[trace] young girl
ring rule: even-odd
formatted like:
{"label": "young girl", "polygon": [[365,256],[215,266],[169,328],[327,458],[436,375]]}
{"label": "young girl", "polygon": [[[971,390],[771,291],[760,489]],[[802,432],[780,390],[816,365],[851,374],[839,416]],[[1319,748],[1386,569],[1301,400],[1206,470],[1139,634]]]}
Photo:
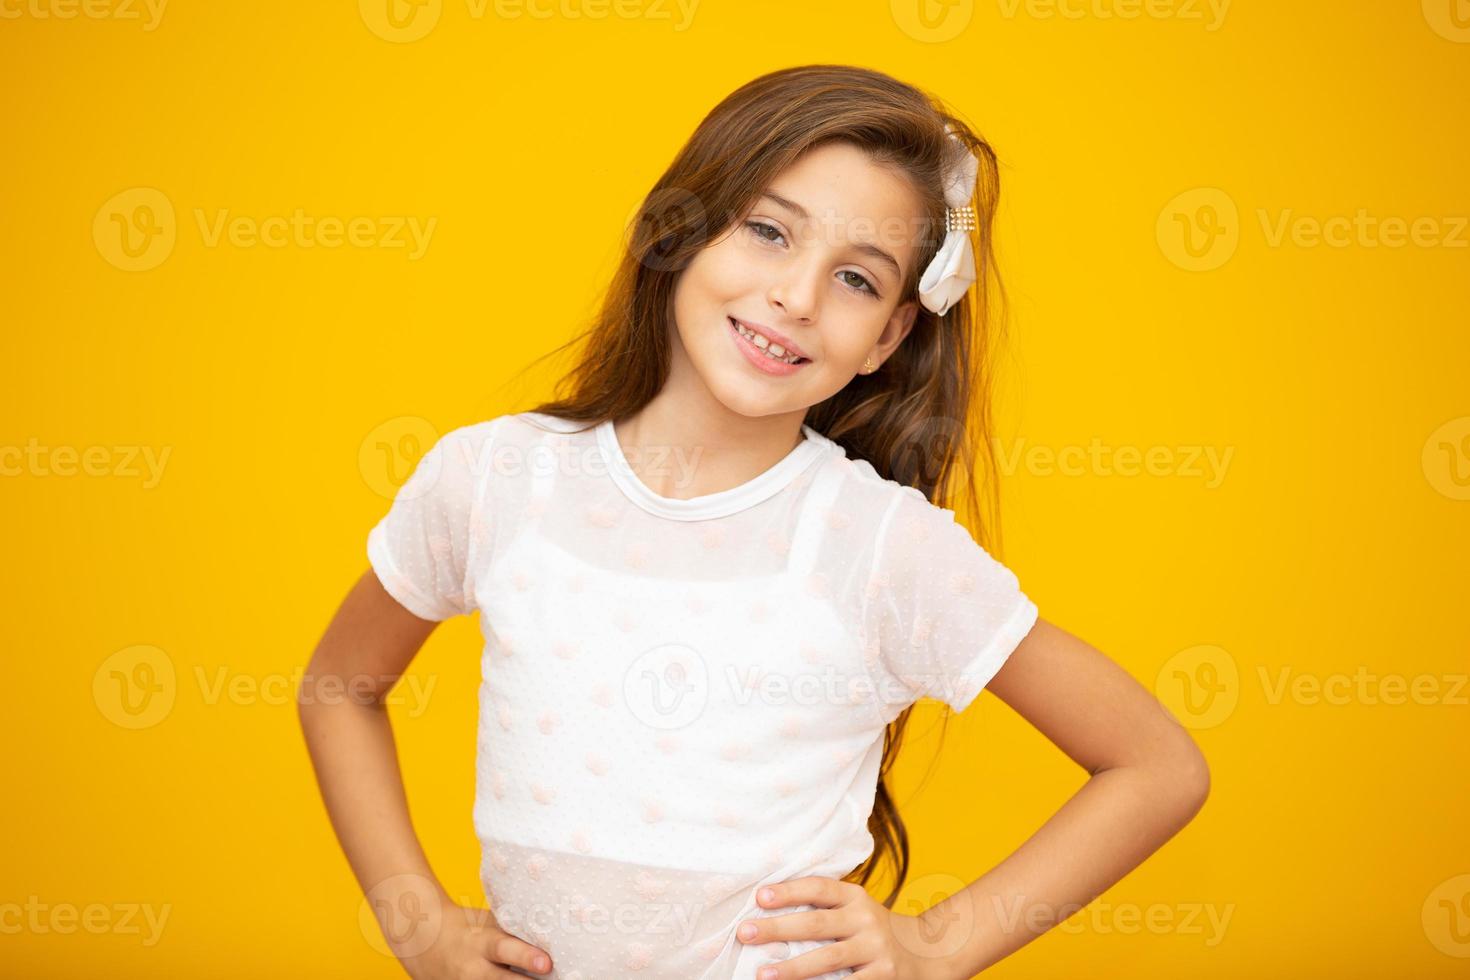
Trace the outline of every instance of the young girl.
{"label": "young girl", "polygon": [[[997,293],[991,238],[998,178],[991,147],[922,92],[873,70],[822,64],[773,72],[740,87],[709,114],[645,200],[627,252],[562,399],[453,429],[429,449],[367,540],[371,567],[344,602],[306,671],[311,684],[359,680],[365,703],[302,696],[301,717],[330,816],[391,948],[414,978],[549,976],[564,978],[970,977],[1089,902],[1186,824],[1207,795],[1207,771],[1191,738],[1144,688],[1095,648],[1043,620],[1016,580],[942,505],[954,480],[973,491],[974,459],[989,460],[990,315]],[[1081,791],[998,868],[916,916],[891,909],[908,866],[907,837],[884,778],[914,701],[926,695],[962,712],[986,685],[1093,775]],[[382,699],[438,621],[478,610],[484,639],[474,819],[490,916],[455,905],[434,878],[411,827]],[[898,879],[882,903],[863,887],[886,856]]]}

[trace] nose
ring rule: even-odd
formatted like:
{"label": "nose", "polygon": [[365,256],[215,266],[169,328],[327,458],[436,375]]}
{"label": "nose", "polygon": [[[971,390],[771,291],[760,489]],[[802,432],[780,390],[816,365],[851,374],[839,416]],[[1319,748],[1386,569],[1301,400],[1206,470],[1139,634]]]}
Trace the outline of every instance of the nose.
{"label": "nose", "polygon": [[806,324],[813,321],[818,310],[822,271],[818,262],[791,262],[769,290],[768,299],[772,306],[780,310],[792,319]]}

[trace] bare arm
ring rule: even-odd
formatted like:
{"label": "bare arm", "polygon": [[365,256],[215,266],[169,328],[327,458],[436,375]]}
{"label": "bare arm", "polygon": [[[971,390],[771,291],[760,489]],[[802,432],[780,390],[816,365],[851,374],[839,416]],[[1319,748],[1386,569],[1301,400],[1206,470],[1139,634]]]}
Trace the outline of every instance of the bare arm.
{"label": "bare arm", "polygon": [[477,922],[467,921],[434,875],[411,822],[385,699],[437,624],[411,614],[385,591],[371,568],[352,587],[315,650],[298,691],[298,713],[325,805],[338,839],[361,887],[372,895],[375,905],[390,909],[413,908],[440,913],[429,920],[435,933],[427,950],[424,935],[399,936],[390,928],[384,935],[413,977],[449,976],[451,964],[478,958],[476,976],[514,976],[489,964],[511,963],[532,970],[534,956],[543,952],[493,927],[483,915]]}
{"label": "bare arm", "polygon": [[921,914],[945,955],[935,958],[936,976],[969,978],[1084,907],[1171,838],[1199,811],[1208,795],[1209,775],[1204,758],[1190,735],[1146,688],[1108,657],[1080,639],[1045,620],[1039,620],[987,687],[1087,771],[1092,777],[1019,848],[981,878]]}
{"label": "bare arm", "polygon": [[309,663],[298,694],[299,717],[329,816],[356,878],[365,891],[395,875],[412,874],[437,884],[411,824],[392,731],[384,699],[437,624],[411,615],[384,591],[371,569],[355,583],[326,630]]}

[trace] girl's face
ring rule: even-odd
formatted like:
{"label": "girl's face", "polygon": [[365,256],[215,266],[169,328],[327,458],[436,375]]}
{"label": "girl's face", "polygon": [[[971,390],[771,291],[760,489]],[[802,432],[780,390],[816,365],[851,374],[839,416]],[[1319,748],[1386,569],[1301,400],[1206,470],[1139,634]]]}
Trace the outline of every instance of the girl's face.
{"label": "girl's face", "polygon": [[[840,391],[865,364],[880,365],[912,327],[917,312],[916,297],[900,302],[899,289],[916,258],[921,227],[920,201],[905,178],[873,164],[865,152],[847,143],[830,143],[811,150],[782,172],[742,218],[698,253],[679,276],[674,295],[675,342],[672,370],[678,376],[691,367],[713,396],[733,412],[752,417],[804,410]],[[763,352],[778,345],[786,352],[780,361]]]}

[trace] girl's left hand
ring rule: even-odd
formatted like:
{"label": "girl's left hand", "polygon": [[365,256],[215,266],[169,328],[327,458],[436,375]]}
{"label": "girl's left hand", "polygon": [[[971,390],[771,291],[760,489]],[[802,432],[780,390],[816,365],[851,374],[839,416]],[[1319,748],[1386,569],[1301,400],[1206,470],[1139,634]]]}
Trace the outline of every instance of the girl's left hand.
{"label": "girl's left hand", "polygon": [[854,980],[926,980],[940,975],[945,965],[933,955],[925,956],[919,917],[894,912],[871,897],[861,884],[811,875],[761,887],[757,892],[757,905],[767,908],[806,904],[819,906],[814,910],[746,920],[737,929],[737,938],[748,944],[798,940],[833,940],[822,947],[759,969],[756,980],[790,980],[819,977],[843,967],[852,968]]}

